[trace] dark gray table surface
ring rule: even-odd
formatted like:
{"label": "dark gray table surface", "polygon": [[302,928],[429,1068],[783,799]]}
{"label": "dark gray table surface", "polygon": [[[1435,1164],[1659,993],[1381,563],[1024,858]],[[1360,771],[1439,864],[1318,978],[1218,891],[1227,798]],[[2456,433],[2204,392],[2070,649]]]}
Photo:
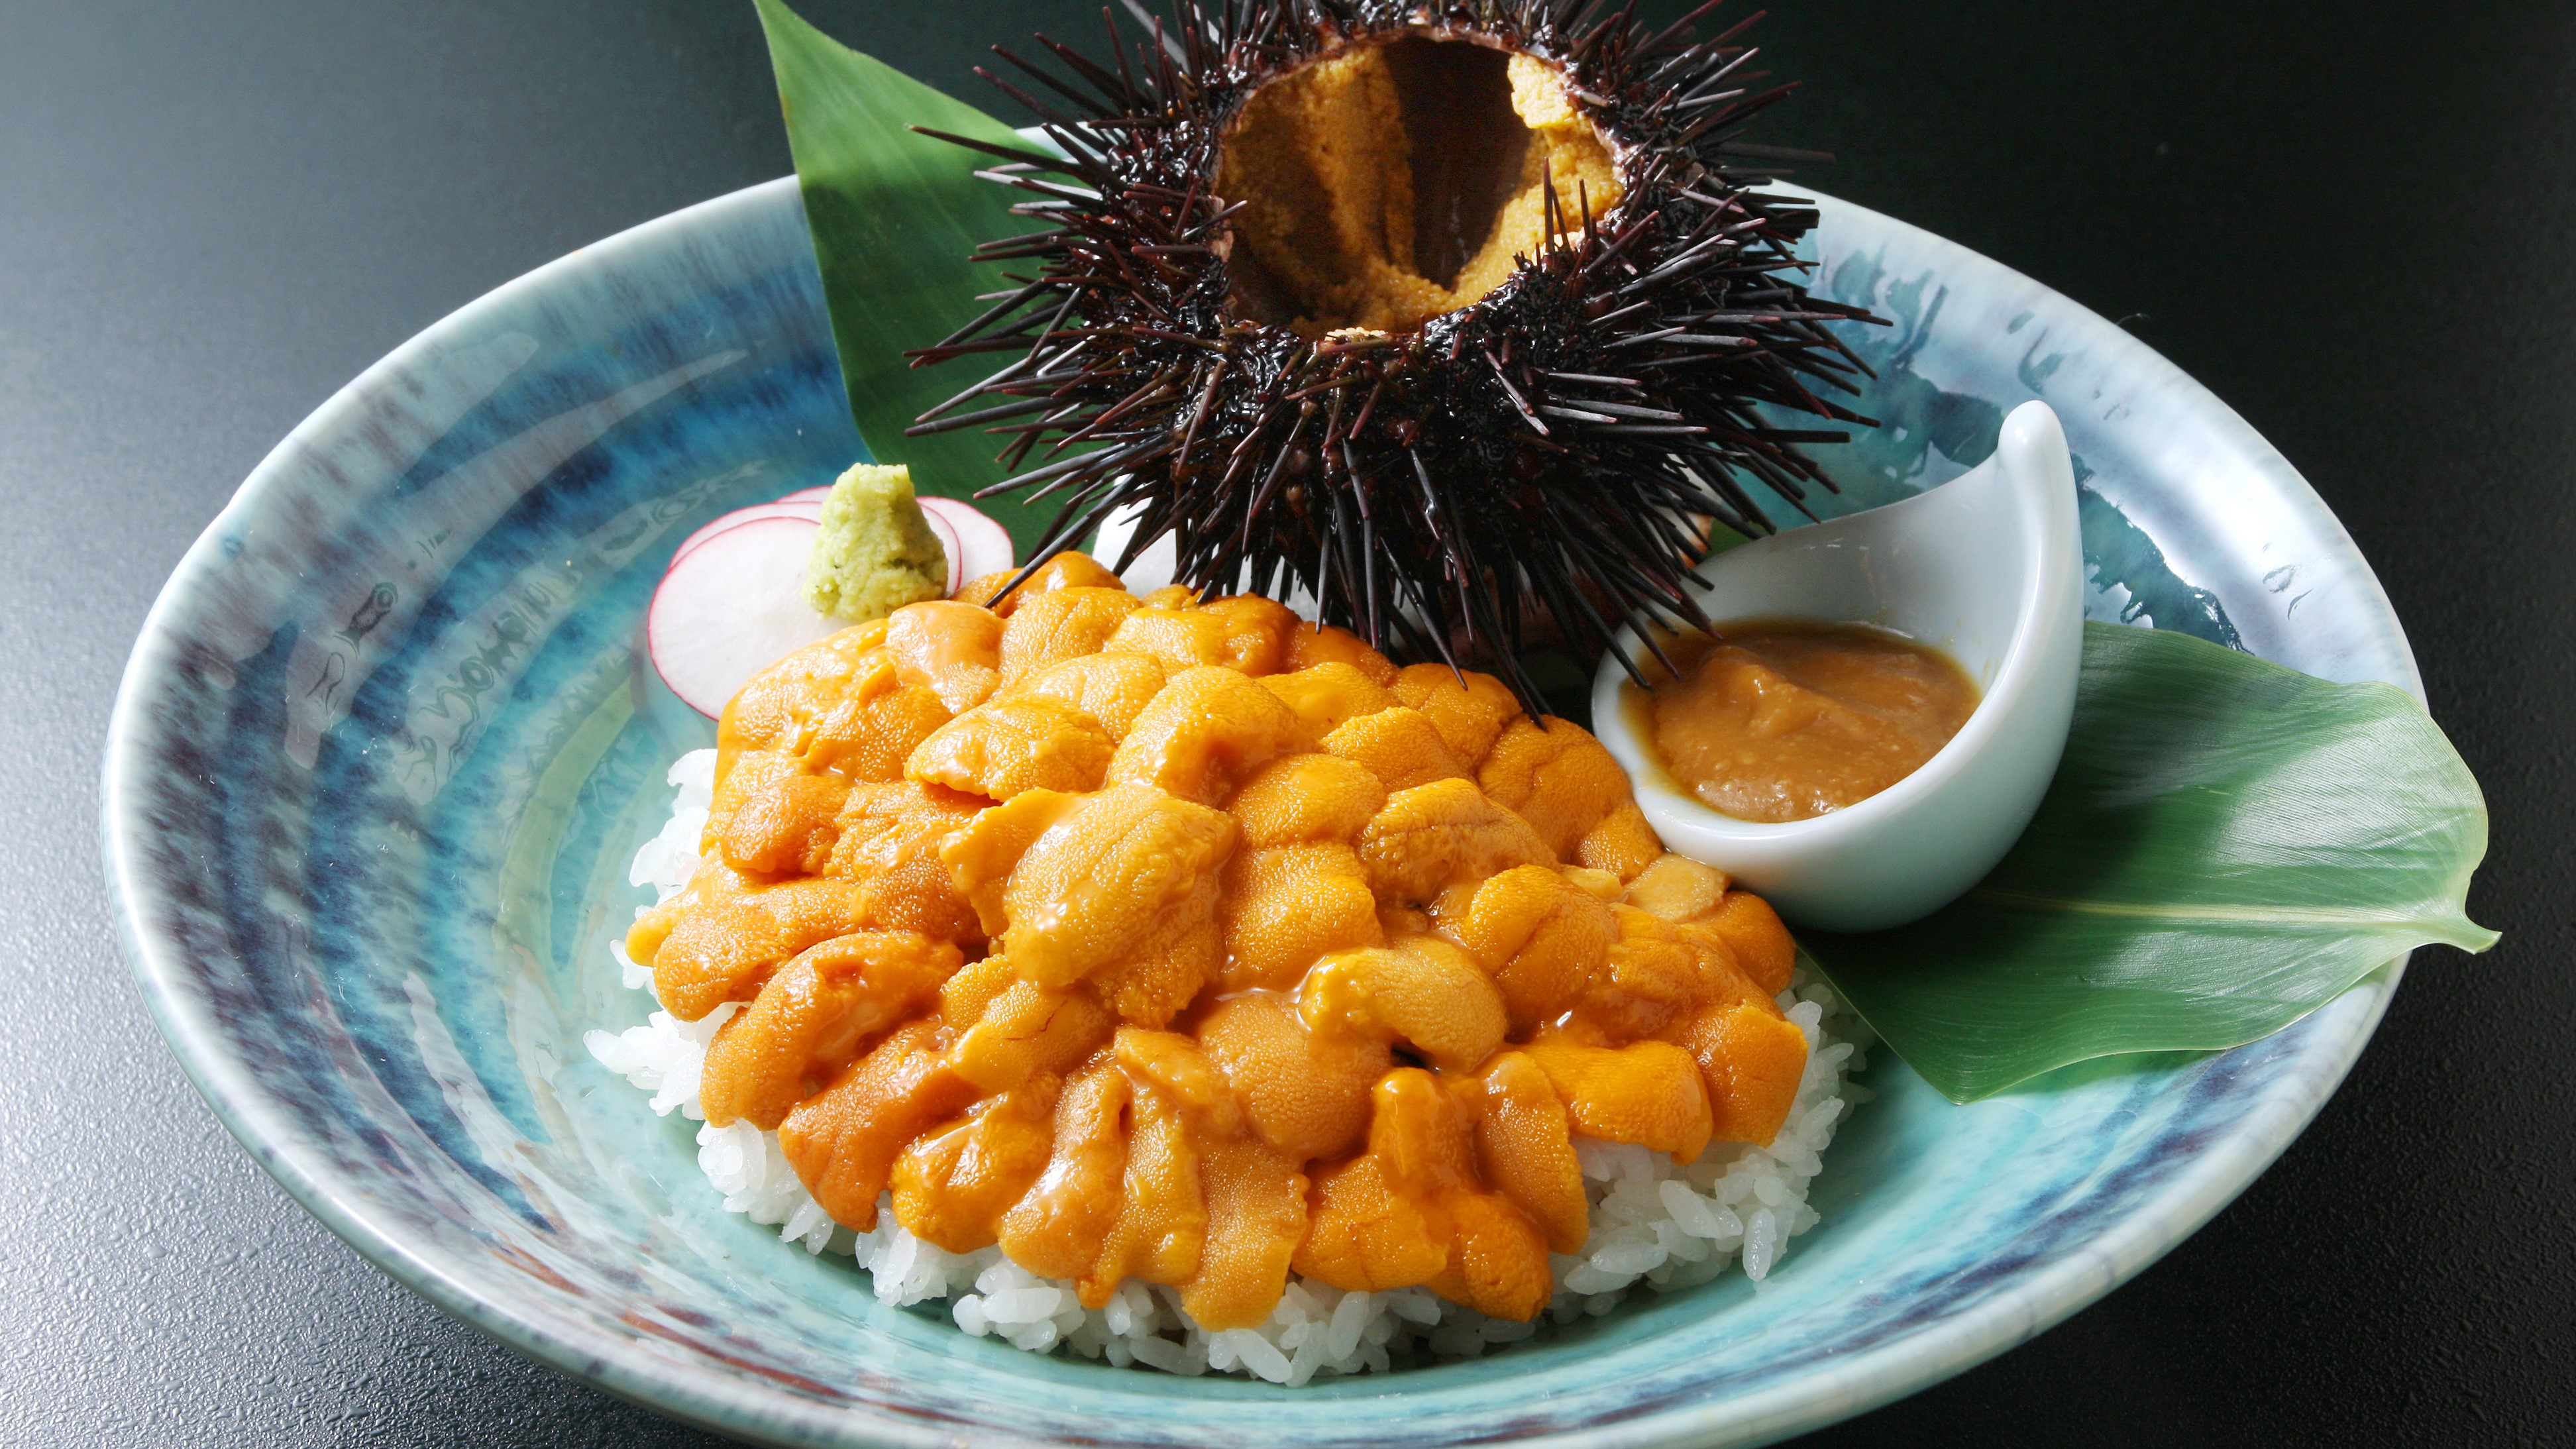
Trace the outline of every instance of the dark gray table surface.
{"label": "dark gray table surface", "polygon": [[[2169,1259],[2037,1341],[1946,1384],[1817,1437],[1822,1444],[2562,1443],[2576,1437],[2576,1133],[2570,1130],[2571,760],[2576,519],[2576,8],[2525,2],[2440,7],[1778,0],[1764,31],[1780,68],[1809,81],[1766,137],[1839,150],[1817,183],[1976,247],[2121,321],[2226,398],[2305,472],[2378,568],[2419,652],[2434,710],[2490,791],[2495,839],[2472,908],[2507,939],[2486,958],[2424,952],[2352,1078],[2274,1170]],[[12,997],[0,1022],[0,1443],[694,1445],[706,1436],[577,1385],[450,1321],[325,1234],[221,1131],[147,1021],[115,941],[98,866],[95,769],[120,665],[165,573],[264,451],[344,381],[447,310],[589,239],[789,169],[748,0],[207,0],[167,5],[0,0],[0,711],[19,741],[0,755],[0,962]],[[969,68],[989,41],[1098,23],[1072,0],[811,0],[816,20],[900,67],[982,102]]]}

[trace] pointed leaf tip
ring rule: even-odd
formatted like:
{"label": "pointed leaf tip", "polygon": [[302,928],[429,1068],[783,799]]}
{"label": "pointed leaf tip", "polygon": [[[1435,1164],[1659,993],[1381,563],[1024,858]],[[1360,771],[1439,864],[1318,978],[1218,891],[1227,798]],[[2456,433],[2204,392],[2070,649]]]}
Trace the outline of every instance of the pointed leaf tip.
{"label": "pointed leaf tip", "polygon": [[[823,34],[779,0],[753,0],[764,30],[854,421],[873,460],[909,464],[919,492],[963,499],[1001,478],[996,442],[975,429],[908,439],[904,427],[955,392],[962,379],[912,366],[903,353],[936,343],[984,310],[975,297],[990,276],[969,259],[974,246],[1024,229],[1010,213],[1011,192],[974,178],[975,152],[916,133],[923,127],[1025,148],[1029,143],[1008,125]],[[1047,520],[1021,501],[1002,500],[986,505],[1026,550]]]}
{"label": "pointed leaf tip", "polygon": [[1809,933],[1803,942],[1832,983],[1909,1064],[1952,1101],[1973,1101],[2070,1063],[2136,1052],[2225,1050],[2268,1035],[2303,1017],[2414,946],[2436,943],[2482,952],[2499,937],[2466,917],[2465,892],[2487,845],[2487,812],[2475,778],[2414,699],[2385,684],[2332,684],[2181,633],[2091,624],[2068,753],[2035,820],[2003,863],[1963,899],[1919,923],[1862,936]]}

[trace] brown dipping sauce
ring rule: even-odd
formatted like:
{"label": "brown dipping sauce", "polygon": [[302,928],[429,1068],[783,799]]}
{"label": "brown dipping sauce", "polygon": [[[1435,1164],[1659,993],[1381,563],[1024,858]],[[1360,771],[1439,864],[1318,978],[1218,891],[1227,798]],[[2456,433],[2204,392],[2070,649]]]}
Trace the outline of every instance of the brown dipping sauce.
{"label": "brown dipping sauce", "polygon": [[1694,634],[1662,641],[1681,677],[1661,682],[1651,694],[1629,685],[1624,693],[1632,728],[1651,741],[1666,770],[1705,805],[1735,818],[1770,823],[1814,818],[1873,796],[1914,772],[1956,734],[1978,704],[1978,688],[1954,662],[1932,649],[1867,625],[1754,620],[1722,628],[1722,640]]}

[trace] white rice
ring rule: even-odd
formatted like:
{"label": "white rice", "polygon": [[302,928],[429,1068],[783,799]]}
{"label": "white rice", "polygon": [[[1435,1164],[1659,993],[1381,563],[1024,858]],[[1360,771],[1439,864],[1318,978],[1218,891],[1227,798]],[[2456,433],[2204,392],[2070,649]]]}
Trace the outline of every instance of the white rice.
{"label": "white rice", "polygon": [[[1538,1333],[1541,1326],[1490,1318],[1418,1289],[1353,1294],[1293,1275],[1271,1320],[1257,1328],[1207,1332],[1182,1310],[1177,1290],[1129,1280],[1100,1311],[1083,1308],[1069,1283],[1037,1277],[1005,1259],[998,1247],[954,1255],[909,1234],[882,1200],[877,1229],[863,1234],[837,1227],[810,1197],[785,1160],[775,1134],[739,1120],[729,1127],[700,1126],[698,1163],[727,1210],[780,1229],[782,1239],[854,1256],[881,1301],[900,1308],[944,1298],[959,1329],[1034,1353],[1066,1348],[1085,1357],[1191,1375],[1229,1371],[1296,1386],[1320,1374],[1380,1373],[1409,1358],[1465,1358]],[[1641,1284],[1659,1291],[1704,1283],[1736,1268],[1758,1283],[1776,1267],[1793,1239],[1819,1222],[1806,1197],[1838,1123],[1869,1090],[1846,1079],[1864,1066],[1870,1034],[1826,985],[1803,970],[1777,1001],[1810,1043],[1808,1064],[1790,1115],[1772,1147],[1718,1143],[1687,1167],[1636,1145],[1574,1139],[1592,1206],[1592,1233],[1580,1253],[1551,1255],[1557,1290],[1544,1317],[1559,1324],[1608,1313]],[[584,1044],[602,1064],[653,1095],[652,1109],[703,1121],[696,1097],[706,1045],[736,1007],[730,1004],[691,1024],[656,1010],[644,1027],[587,1033]],[[679,794],[667,827],[638,852],[629,878],[667,900],[694,870],[711,791],[714,750],[686,754],[668,773]],[[650,971],[626,958],[621,940],[610,945],[628,988],[651,991]]]}

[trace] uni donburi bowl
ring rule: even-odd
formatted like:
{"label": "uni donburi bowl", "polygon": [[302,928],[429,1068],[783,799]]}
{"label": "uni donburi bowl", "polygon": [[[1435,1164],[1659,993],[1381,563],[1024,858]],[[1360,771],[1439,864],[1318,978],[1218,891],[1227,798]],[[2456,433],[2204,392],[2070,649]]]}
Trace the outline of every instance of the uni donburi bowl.
{"label": "uni donburi bowl", "polygon": [[[937,1312],[884,1309],[845,1261],[813,1258],[722,1208],[695,1168],[691,1130],[588,1059],[581,1033],[636,1025],[647,1008],[604,955],[644,893],[625,884],[625,860],[669,804],[660,772],[704,728],[637,705],[631,644],[655,578],[679,539],[724,509],[826,481],[863,453],[846,411],[795,184],[786,179],[688,209],[582,250],[472,303],[374,366],[287,437],[183,559],[137,640],[106,743],[103,826],[109,875],[140,984],[176,1054],[234,1135],[334,1233],[454,1314],[606,1390],[731,1432],[788,1444],[1172,1446],[1755,1443],[1900,1396],[2038,1332],[2134,1273],[2208,1218],[2278,1154],[2340,1080],[2380,1016],[2393,969],[2275,1037],[2226,1054],[2088,1063],[1961,1109],[1882,1054],[1814,1189],[1822,1219],[1757,1287],[1738,1277],[1639,1303],[1474,1362],[1303,1387],[1117,1370],[966,1337]],[[1817,289],[1897,320],[1850,337],[1879,377],[1856,406],[1889,426],[1831,454],[1843,509],[1898,499],[1982,462],[2008,409],[2037,396],[2059,411],[2075,454],[2091,613],[2221,638],[2314,674],[2416,683],[2400,628],[2351,542],[2282,458],[2206,391],[2104,320],[1985,259],[1861,208],[1824,201]]]}

